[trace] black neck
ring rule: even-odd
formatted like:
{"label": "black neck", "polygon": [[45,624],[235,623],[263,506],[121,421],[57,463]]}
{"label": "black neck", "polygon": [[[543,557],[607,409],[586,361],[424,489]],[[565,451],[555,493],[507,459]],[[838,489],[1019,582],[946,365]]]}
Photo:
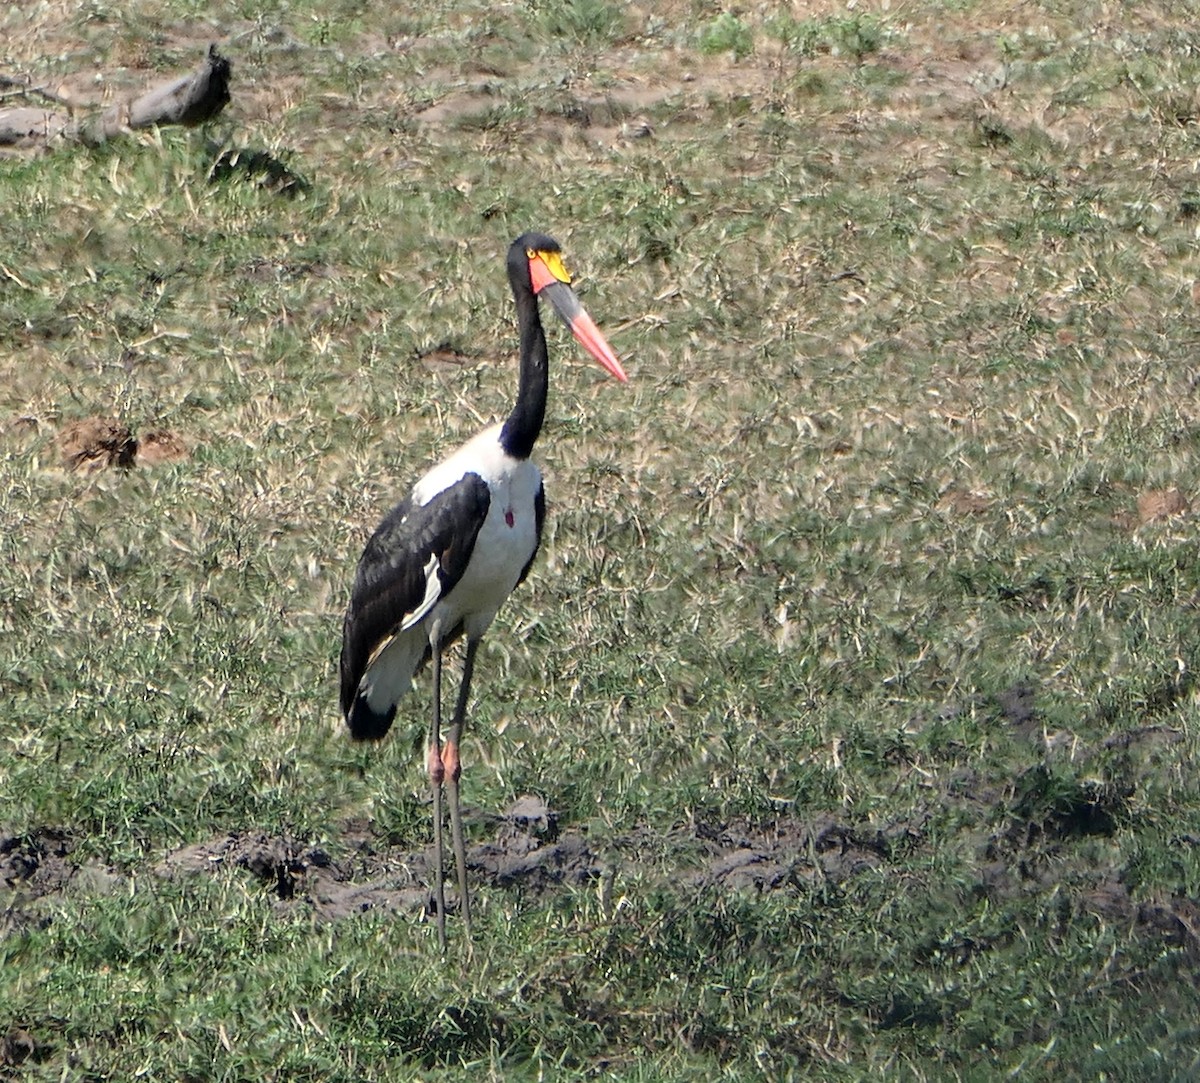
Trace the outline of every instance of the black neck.
{"label": "black neck", "polygon": [[515,282],[513,292],[516,303],[520,333],[520,367],[517,400],[501,431],[500,442],[505,451],[517,459],[526,459],[530,456],[543,424],[548,392],[548,353],[546,340],[538,309],[538,301],[532,290]]}

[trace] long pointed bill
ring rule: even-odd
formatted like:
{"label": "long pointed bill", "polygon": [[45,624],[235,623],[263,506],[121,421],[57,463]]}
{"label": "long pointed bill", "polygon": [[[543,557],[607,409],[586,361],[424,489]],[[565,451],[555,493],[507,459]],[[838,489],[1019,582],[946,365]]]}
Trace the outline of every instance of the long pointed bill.
{"label": "long pointed bill", "polygon": [[592,319],[583,308],[573,290],[565,283],[547,275],[548,281],[534,284],[538,295],[550,301],[555,310],[589,354],[620,382],[627,382],[628,378],[613,350]]}

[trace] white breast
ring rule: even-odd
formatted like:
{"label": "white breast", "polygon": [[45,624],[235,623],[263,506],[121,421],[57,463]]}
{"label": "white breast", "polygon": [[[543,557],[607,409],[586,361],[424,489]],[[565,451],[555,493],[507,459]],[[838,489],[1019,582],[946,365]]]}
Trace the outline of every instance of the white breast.
{"label": "white breast", "polygon": [[458,584],[432,611],[430,623],[437,619],[446,632],[462,621],[467,636],[480,637],[494,618],[500,606],[515,587],[521,573],[536,550],[538,540],[534,501],[541,484],[541,473],[532,461],[516,459],[506,453],[499,442],[500,425],[479,434],[423,476],[414,488],[413,499],[422,505],[470,472],[479,475],[488,485],[491,499],[487,516],[478,534],[468,567]]}

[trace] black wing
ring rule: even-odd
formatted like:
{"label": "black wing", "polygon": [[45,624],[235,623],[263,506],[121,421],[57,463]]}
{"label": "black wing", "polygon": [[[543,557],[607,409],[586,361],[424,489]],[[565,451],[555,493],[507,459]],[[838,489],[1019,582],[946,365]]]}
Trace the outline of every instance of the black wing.
{"label": "black wing", "polygon": [[539,549],[546,514],[544,485],[540,483],[534,499],[535,515],[535,543],[533,551],[521,572],[516,585],[523,583],[531,568]]}
{"label": "black wing", "polygon": [[[380,647],[421,610],[426,610],[452,590],[464,573],[491,502],[487,482],[471,472],[423,505],[415,505],[409,497],[390,511],[370,538],[360,560],[345,619],[341,660],[341,709],[349,724],[360,679]],[[358,732],[359,726],[351,725],[355,737],[383,736],[374,732]],[[377,723],[386,731],[390,717]]]}

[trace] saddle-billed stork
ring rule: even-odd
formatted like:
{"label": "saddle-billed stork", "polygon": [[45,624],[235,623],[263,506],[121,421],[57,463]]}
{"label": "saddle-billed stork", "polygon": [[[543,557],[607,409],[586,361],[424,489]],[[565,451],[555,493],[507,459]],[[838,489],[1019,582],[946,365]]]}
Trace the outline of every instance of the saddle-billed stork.
{"label": "saddle-billed stork", "polygon": [[[538,307],[539,297],[549,301],[587,351],[620,382],[628,380],[621,364],[571,288],[557,241],[534,231],[518,237],[508,249],[507,269],[521,333],[518,396],[507,420],[480,433],[422,476],[409,495],[388,513],[369,540],[360,560],[345,618],[340,666],[341,708],[353,739],[381,739],[392,725],[398,702],[425,661],[432,660],[432,706],[427,765],[433,796],[435,868],[434,887],[439,946],[446,950],[442,791],[447,795],[464,926],[470,937],[470,913],[459,792],[461,741],[477,647],[505,599],[527,575],[539,545],[545,512],[542,478],[530,457],[544,420],[548,388],[548,349]],[[462,634],[466,640],[461,685],[444,745],[441,739],[441,679],[443,650]]]}

